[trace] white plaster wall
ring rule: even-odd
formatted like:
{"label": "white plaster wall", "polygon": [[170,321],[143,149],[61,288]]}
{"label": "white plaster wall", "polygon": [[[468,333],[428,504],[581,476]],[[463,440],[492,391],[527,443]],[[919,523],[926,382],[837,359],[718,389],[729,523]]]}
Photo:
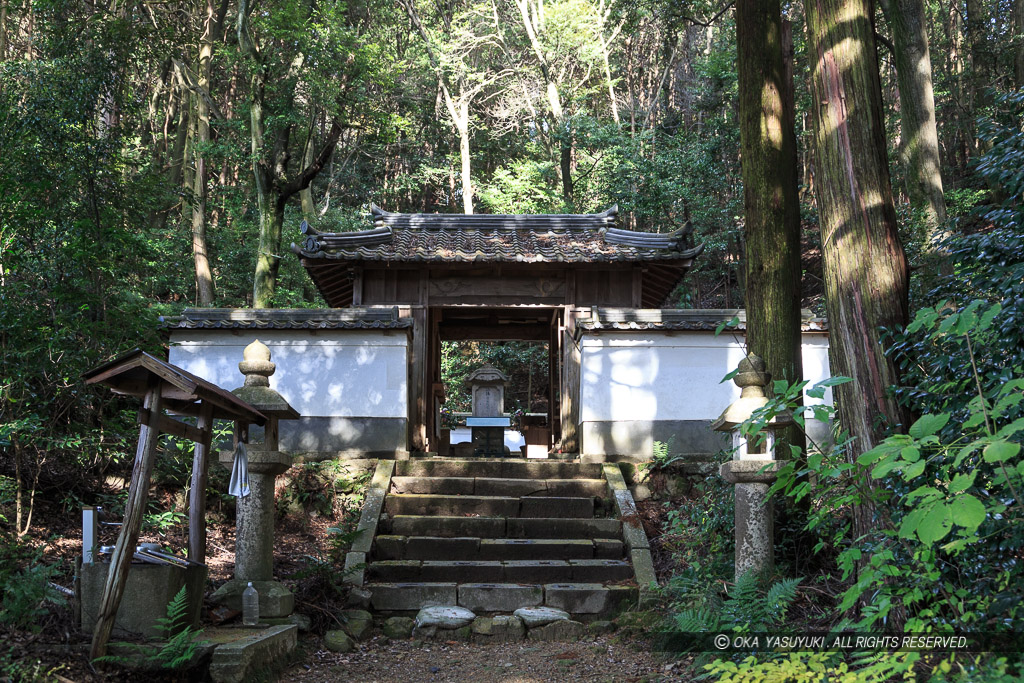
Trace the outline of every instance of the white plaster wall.
{"label": "white plaster wall", "polygon": [[[745,354],[742,340],[727,334],[716,336],[711,332],[674,332],[639,331],[586,334],[581,339],[581,383],[580,388],[581,422],[614,421],[714,420],[739,396],[740,390],[732,381],[721,382],[722,378],[736,367]],[[805,334],[803,340],[804,375],[811,385],[830,376],[827,337],[819,334]],[[831,389],[826,392],[824,402],[831,404]],[[808,404],[822,402],[804,397]]]}
{"label": "white plaster wall", "polygon": [[172,330],[169,362],[230,391],[244,384],[244,376],[237,370],[244,348],[257,338],[269,347],[276,370],[269,383],[303,416],[407,418],[407,336],[404,331],[324,330]]}

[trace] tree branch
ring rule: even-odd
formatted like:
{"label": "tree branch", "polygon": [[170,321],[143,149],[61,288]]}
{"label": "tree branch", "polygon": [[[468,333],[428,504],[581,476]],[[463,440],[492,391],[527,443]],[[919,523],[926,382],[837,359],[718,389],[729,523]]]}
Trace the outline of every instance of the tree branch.
{"label": "tree branch", "polygon": [[284,202],[296,193],[307,188],[328,162],[336,147],[344,127],[338,118],[333,118],[331,127],[323,144],[311,163],[294,178],[280,188],[280,202]]}

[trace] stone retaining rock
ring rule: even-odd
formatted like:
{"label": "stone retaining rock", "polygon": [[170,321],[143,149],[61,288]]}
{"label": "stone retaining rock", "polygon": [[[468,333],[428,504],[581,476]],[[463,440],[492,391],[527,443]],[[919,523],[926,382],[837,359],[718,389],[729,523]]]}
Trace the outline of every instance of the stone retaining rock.
{"label": "stone retaining rock", "polygon": [[325,648],[331,651],[345,653],[352,652],[355,648],[355,642],[348,634],[341,630],[333,630],[327,632],[324,637],[324,644]]}
{"label": "stone retaining rock", "polygon": [[341,611],[339,616],[342,624],[342,630],[354,639],[358,641],[368,638],[372,627],[372,615],[365,610],[353,609]]}
{"label": "stone retaining rock", "polygon": [[578,640],[584,636],[585,628],[582,623],[570,620],[561,620],[547,624],[547,625],[529,629],[527,637],[531,640],[557,642],[570,642]]}
{"label": "stone retaining rock", "polygon": [[309,632],[312,627],[312,619],[307,615],[299,613],[294,613],[287,618],[289,623],[295,624],[300,632],[305,633]]}
{"label": "stone retaining rock", "polygon": [[517,616],[500,615],[492,617],[477,617],[472,624],[472,640],[479,643],[502,642],[515,642],[523,640],[526,631],[523,623]]}
{"label": "stone retaining rock", "polygon": [[570,620],[570,614],[566,611],[551,607],[538,606],[536,607],[525,607],[515,610],[514,615],[523,621],[527,628],[534,628],[546,625],[555,621]]}
{"label": "stone retaining rock", "polygon": [[587,626],[588,633],[595,635],[599,635],[611,633],[615,631],[617,627],[613,621],[601,620],[590,622]]}
{"label": "stone retaining rock", "polygon": [[415,640],[436,640],[445,641],[468,642],[470,641],[472,633],[471,627],[467,625],[459,628],[449,629],[443,629],[433,625],[431,626],[418,626],[413,629],[412,635]]}
{"label": "stone retaining rock", "polygon": [[393,639],[407,639],[411,637],[415,624],[415,620],[408,617],[391,617],[386,620],[383,626],[383,632],[386,637]]}

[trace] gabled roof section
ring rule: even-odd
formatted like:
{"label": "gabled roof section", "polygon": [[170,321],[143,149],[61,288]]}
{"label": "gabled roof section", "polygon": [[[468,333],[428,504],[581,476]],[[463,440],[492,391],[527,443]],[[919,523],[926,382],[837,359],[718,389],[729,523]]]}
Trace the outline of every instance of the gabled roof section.
{"label": "gabled roof section", "polygon": [[627,263],[688,260],[698,255],[704,247],[692,245],[690,225],[671,233],[635,232],[616,228],[617,206],[596,214],[491,215],[435,214],[391,214],[371,204],[374,229],[344,233],[320,233],[303,222],[303,233],[306,237],[301,246],[293,244],[292,250],[304,259],[398,263]]}

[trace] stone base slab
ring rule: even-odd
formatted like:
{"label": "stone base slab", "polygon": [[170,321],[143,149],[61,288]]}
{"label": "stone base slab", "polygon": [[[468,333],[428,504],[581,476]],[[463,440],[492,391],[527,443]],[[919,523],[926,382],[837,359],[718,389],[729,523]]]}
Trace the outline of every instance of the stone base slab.
{"label": "stone base slab", "polygon": [[202,636],[215,644],[209,671],[210,679],[216,683],[241,683],[245,681],[265,679],[269,673],[280,666],[297,646],[298,627],[294,625],[281,625],[263,629],[207,629]]}

